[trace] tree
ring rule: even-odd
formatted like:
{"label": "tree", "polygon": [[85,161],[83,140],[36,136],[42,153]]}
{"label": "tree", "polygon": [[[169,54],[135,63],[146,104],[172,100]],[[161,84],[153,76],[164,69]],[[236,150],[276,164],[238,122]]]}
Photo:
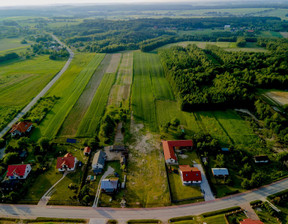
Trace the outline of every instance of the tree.
{"label": "tree", "polygon": [[171,121],[171,125],[175,127],[179,126],[180,124],[180,120],[177,118],[173,118]]}
{"label": "tree", "polygon": [[42,151],[43,152],[47,152],[50,148],[50,141],[47,137],[43,137],[39,139],[38,143]]}
{"label": "tree", "polygon": [[82,202],[86,205],[88,205],[90,201],[90,196],[89,195],[85,195],[82,200]]}
{"label": "tree", "polygon": [[23,137],[19,139],[16,144],[18,149],[22,151],[23,149],[27,149],[28,148],[30,143],[30,139],[27,137]]}
{"label": "tree", "polygon": [[216,167],[221,167],[219,168],[224,167],[225,163],[224,158],[224,154],[218,154],[216,157]]}
{"label": "tree", "polygon": [[19,153],[15,152],[11,152],[7,154],[6,154],[3,160],[3,163],[7,165],[11,164],[15,164],[15,163],[19,162]]}

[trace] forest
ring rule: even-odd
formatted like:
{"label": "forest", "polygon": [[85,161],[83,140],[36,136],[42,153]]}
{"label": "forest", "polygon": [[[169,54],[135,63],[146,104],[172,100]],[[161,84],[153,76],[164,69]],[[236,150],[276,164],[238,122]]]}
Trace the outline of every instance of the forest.
{"label": "forest", "polygon": [[180,47],[174,47],[160,51],[161,58],[165,71],[166,76],[174,90],[181,100],[181,106],[183,110],[196,110],[207,109],[226,108],[244,105],[253,101],[256,88],[276,88],[283,89],[287,88],[288,81],[287,77],[288,68],[287,64],[288,54],[288,41],[284,39],[259,39],[258,44],[270,50],[269,53],[229,52],[213,45],[207,45],[206,49],[200,49],[195,45],[191,45],[186,48]]}
{"label": "forest", "polygon": [[[60,36],[64,39],[67,44],[77,48],[82,51],[105,53],[110,53],[125,50],[133,50],[141,48],[144,51],[149,51],[166,44],[184,40],[191,41],[208,41],[225,40],[225,38],[231,41],[236,41],[237,37],[246,34],[246,30],[252,29],[256,32],[261,30],[282,31],[287,30],[288,23],[276,17],[220,17],[215,18],[200,18],[178,19],[165,18],[159,19],[141,19],[119,20],[86,19],[78,25],[74,25],[52,29],[55,35]],[[203,29],[211,29],[220,30],[211,34],[188,34],[181,35],[177,33],[180,31],[186,31],[201,30]],[[230,31],[224,30],[224,26],[228,24],[234,29]],[[253,37],[254,33],[249,35]]]}

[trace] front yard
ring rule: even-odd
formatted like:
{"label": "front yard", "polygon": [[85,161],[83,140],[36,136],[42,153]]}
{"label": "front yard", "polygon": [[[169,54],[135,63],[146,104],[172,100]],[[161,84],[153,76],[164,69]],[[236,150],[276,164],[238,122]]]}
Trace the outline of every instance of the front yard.
{"label": "front yard", "polygon": [[174,201],[178,201],[188,199],[192,199],[196,197],[201,197],[202,195],[201,191],[200,186],[184,186],[181,179],[180,174],[177,174],[173,172],[172,172],[168,174],[169,177],[170,187],[172,195]]}

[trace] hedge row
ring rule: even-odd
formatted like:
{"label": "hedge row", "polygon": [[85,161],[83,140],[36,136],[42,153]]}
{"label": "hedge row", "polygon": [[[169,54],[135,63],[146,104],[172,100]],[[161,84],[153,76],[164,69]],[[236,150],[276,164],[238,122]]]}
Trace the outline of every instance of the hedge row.
{"label": "hedge row", "polygon": [[215,211],[209,212],[202,214],[202,215],[204,218],[207,217],[213,216],[226,213],[241,209],[239,206],[234,206],[236,207],[233,207],[225,209]]}

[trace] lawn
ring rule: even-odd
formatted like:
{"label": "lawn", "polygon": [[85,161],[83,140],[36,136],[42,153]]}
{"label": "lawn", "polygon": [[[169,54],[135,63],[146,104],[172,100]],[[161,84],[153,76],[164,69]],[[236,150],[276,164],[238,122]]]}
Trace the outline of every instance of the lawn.
{"label": "lawn", "polygon": [[99,58],[103,57],[103,54],[81,53],[76,53],[73,61],[68,69],[61,77],[52,87],[45,96],[56,96],[60,98],[52,109],[41,123],[33,132],[31,136],[33,140],[36,140],[42,136],[45,136],[51,138],[55,137],[63,122],[73,106],[78,99],[82,93],[94,72],[96,68],[99,63]]}
{"label": "lawn", "polygon": [[171,192],[172,194],[173,200],[181,200],[190,199],[196,197],[201,197],[202,195],[201,191],[200,186],[186,186],[182,184],[180,173],[178,174],[177,174],[173,172],[168,174],[169,178]]}
{"label": "lawn", "polygon": [[158,129],[157,122],[156,105],[155,101],[159,99],[164,100],[173,100],[174,98],[171,88],[168,82],[164,76],[163,69],[160,62],[158,54],[134,52],[134,64],[133,71],[134,73],[132,89],[132,108],[134,117],[139,121],[143,123],[148,126],[151,131],[157,131]]}
{"label": "lawn", "polygon": [[2,127],[10,121],[13,116],[9,116],[9,114],[15,114],[15,110],[21,109],[35,97],[46,85],[61,69],[64,65],[66,61],[58,61],[50,60],[48,55],[44,55],[42,56],[38,56],[31,59],[10,62],[8,63],[4,63],[0,65],[0,100],[1,104],[0,111],[0,126]]}
{"label": "lawn", "polygon": [[110,73],[112,74],[105,74],[99,86],[93,99],[78,128],[76,136],[79,137],[93,137],[95,134],[98,127],[102,117],[105,111],[109,96],[110,91],[114,82],[115,82],[116,74]]}

